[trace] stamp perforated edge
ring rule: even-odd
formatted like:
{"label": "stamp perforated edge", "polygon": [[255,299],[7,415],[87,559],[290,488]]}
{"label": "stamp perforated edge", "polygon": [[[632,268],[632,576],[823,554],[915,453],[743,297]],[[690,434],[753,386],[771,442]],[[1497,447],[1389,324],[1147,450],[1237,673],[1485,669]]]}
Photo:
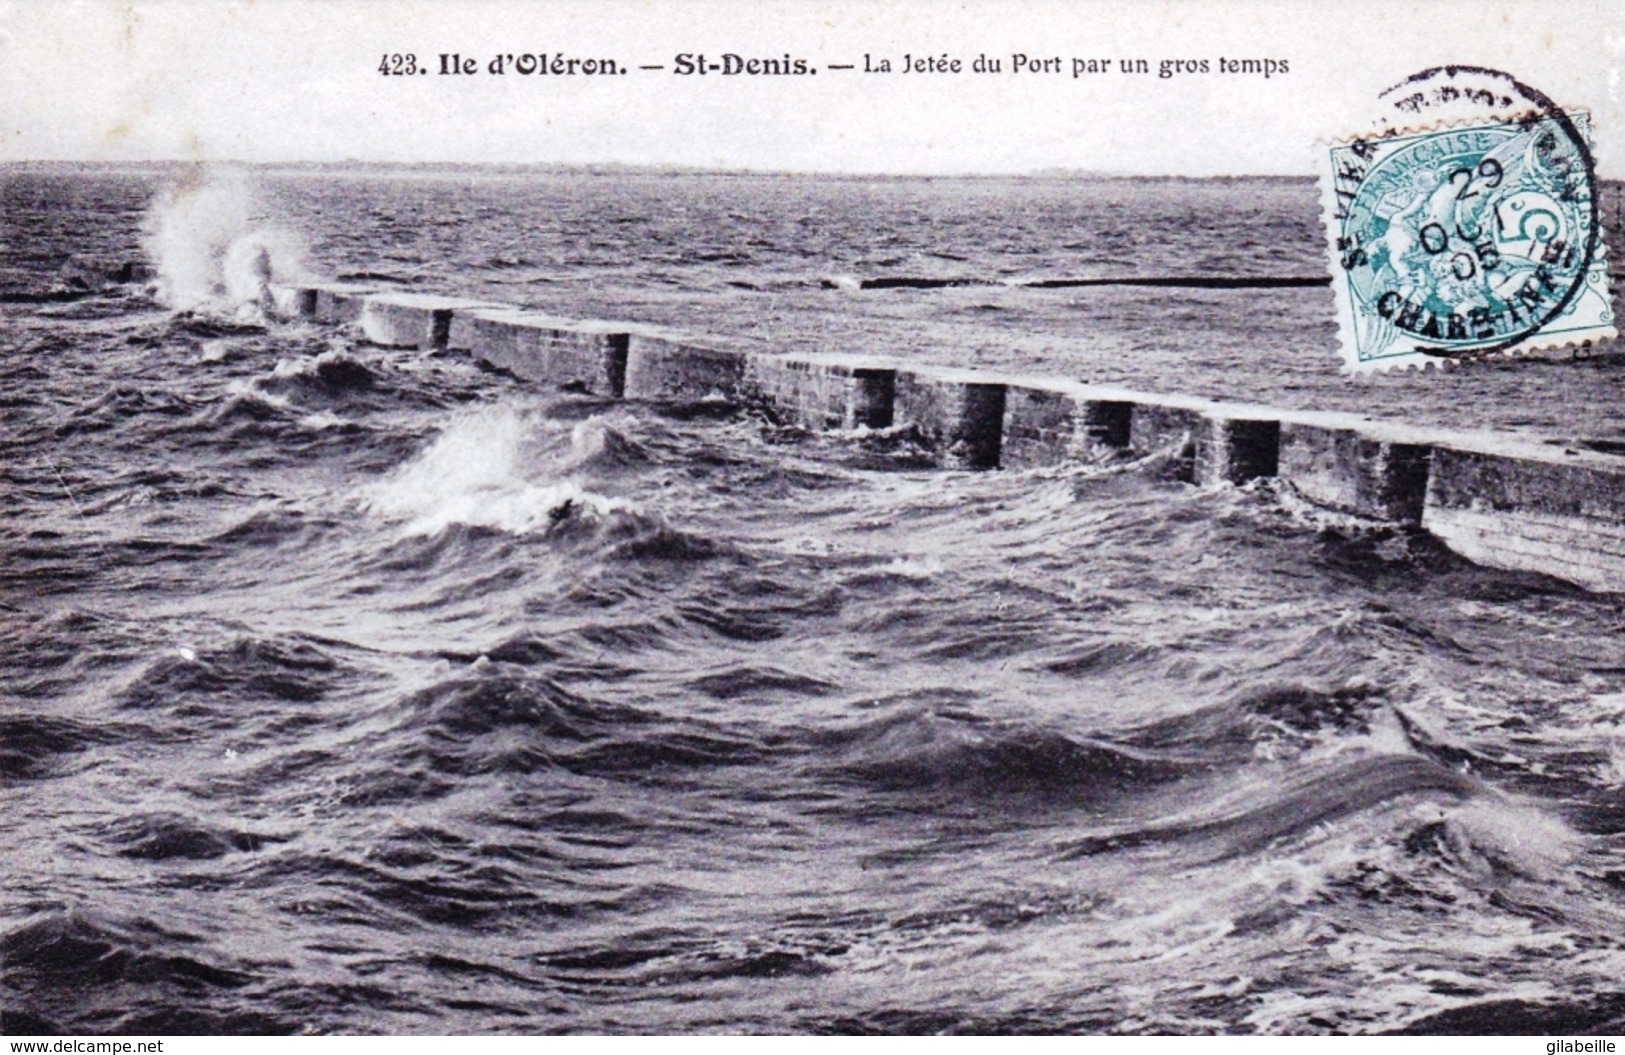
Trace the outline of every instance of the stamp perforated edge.
{"label": "stamp perforated edge", "polygon": [[[1518,121],[1543,115],[1539,109],[1529,109],[1474,118],[1456,118],[1316,140],[1314,146],[1322,225],[1335,304],[1338,347],[1344,375],[1361,376],[1399,371],[1458,368],[1477,362],[1516,359],[1541,351],[1586,347],[1618,339],[1617,319],[1612,312],[1614,291],[1603,225],[1599,222],[1591,266],[1602,274],[1602,295],[1609,306],[1609,324],[1583,336],[1572,332],[1546,333],[1544,327],[1510,347],[1452,356],[1428,355],[1419,351],[1380,360],[1361,360],[1355,331],[1354,308],[1337,245],[1341,221],[1338,216],[1337,180],[1331,150],[1363,141],[1382,141]],[[1589,110],[1578,107],[1565,109],[1563,113],[1586,113],[1588,120],[1583,133],[1593,172],[1600,166],[1589,120]],[[1600,192],[1593,207],[1602,209]]]}

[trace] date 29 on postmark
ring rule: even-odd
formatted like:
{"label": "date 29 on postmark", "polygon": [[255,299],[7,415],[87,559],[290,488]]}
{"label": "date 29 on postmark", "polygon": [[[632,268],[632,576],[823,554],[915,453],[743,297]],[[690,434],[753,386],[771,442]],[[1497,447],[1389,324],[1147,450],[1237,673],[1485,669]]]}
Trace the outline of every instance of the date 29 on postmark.
{"label": "date 29 on postmark", "polygon": [[1616,336],[1589,139],[1589,117],[1583,112],[1543,112],[1515,118],[1456,125],[1413,134],[1389,135],[1332,144],[1326,151],[1322,188],[1345,371],[1361,373],[1606,339]]}

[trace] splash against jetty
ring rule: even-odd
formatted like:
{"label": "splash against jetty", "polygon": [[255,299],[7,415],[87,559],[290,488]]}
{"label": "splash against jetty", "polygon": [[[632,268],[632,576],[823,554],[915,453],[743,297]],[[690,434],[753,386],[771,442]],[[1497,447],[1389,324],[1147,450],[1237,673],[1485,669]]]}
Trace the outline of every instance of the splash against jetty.
{"label": "splash against jetty", "polygon": [[642,324],[570,319],[500,304],[342,284],[271,285],[274,308],[284,316],[357,326],[367,341],[384,346],[465,351],[524,380],[610,398],[672,403],[720,400],[758,407],[773,418],[819,431],[908,427],[942,467],[966,469],[1023,468],[1098,460],[1115,454],[1173,451],[1172,476],[1199,486],[1275,478],[1318,506],[1383,524],[1426,531],[1474,562],[1505,569],[1541,573],[1597,590],[1625,592],[1625,459],[1608,453],[1488,433],[1423,429],[1343,414],[1292,411],[1054,379],[1034,379],[839,354],[780,355]]}
{"label": "splash against jetty", "polygon": [[143,247],[154,264],[158,299],[170,307],[182,311],[206,309],[249,318],[271,309],[267,285],[275,279],[294,281],[303,275],[304,248],[297,236],[268,223],[256,202],[255,184],[245,172],[228,169],[201,169],[164,191],[143,219]]}

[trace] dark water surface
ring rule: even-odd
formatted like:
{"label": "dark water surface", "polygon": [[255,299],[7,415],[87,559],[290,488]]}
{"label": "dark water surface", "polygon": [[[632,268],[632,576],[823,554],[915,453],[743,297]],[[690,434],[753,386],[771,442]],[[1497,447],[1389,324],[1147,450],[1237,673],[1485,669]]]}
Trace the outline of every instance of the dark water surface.
{"label": "dark water surface", "polygon": [[[811,436],[720,407],[661,408],[542,393],[458,359],[369,347],[337,330],[165,307],[140,283],[103,283],[91,261],[133,259],[159,177],[9,172],[0,258],[0,685],[0,1003],[6,1032],[971,1031],[1614,1031],[1625,1016],[1625,600],[1470,565],[1426,540],[1317,512],[1270,482],[1207,491],[1164,480],[1163,458],[1041,472],[930,472],[905,435]],[[1307,185],[663,177],[367,178],[329,174],[263,178],[257,210],[307,241],[311,270],[750,336],[775,347],[879,351],[1242,398],[1599,437],[1620,436],[1617,362],[1511,364],[1352,385],[1337,378],[1326,289],[1238,293],[996,288],[852,293],[818,280],[868,274],[1315,273],[1321,266]]]}

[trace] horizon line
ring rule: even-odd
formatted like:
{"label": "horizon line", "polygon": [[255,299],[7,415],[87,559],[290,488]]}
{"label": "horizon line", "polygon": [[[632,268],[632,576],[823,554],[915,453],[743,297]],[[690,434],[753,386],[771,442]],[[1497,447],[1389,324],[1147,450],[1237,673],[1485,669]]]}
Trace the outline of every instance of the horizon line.
{"label": "horizon line", "polygon": [[865,179],[1082,179],[1109,180],[1134,179],[1199,181],[1238,180],[1316,181],[1315,174],[1251,172],[1199,174],[1167,172],[1136,172],[1057,167],[1016,171],[905,171],[769,168],[690,165],[678,163],[461,161],[342,160],[254,161],[238,159],[100,159],[36,158],[0,160],[0,169],[37,168],[148,169],[209,168],[469,171],[540,171],[684,175],[759,176],[806,176]]}

